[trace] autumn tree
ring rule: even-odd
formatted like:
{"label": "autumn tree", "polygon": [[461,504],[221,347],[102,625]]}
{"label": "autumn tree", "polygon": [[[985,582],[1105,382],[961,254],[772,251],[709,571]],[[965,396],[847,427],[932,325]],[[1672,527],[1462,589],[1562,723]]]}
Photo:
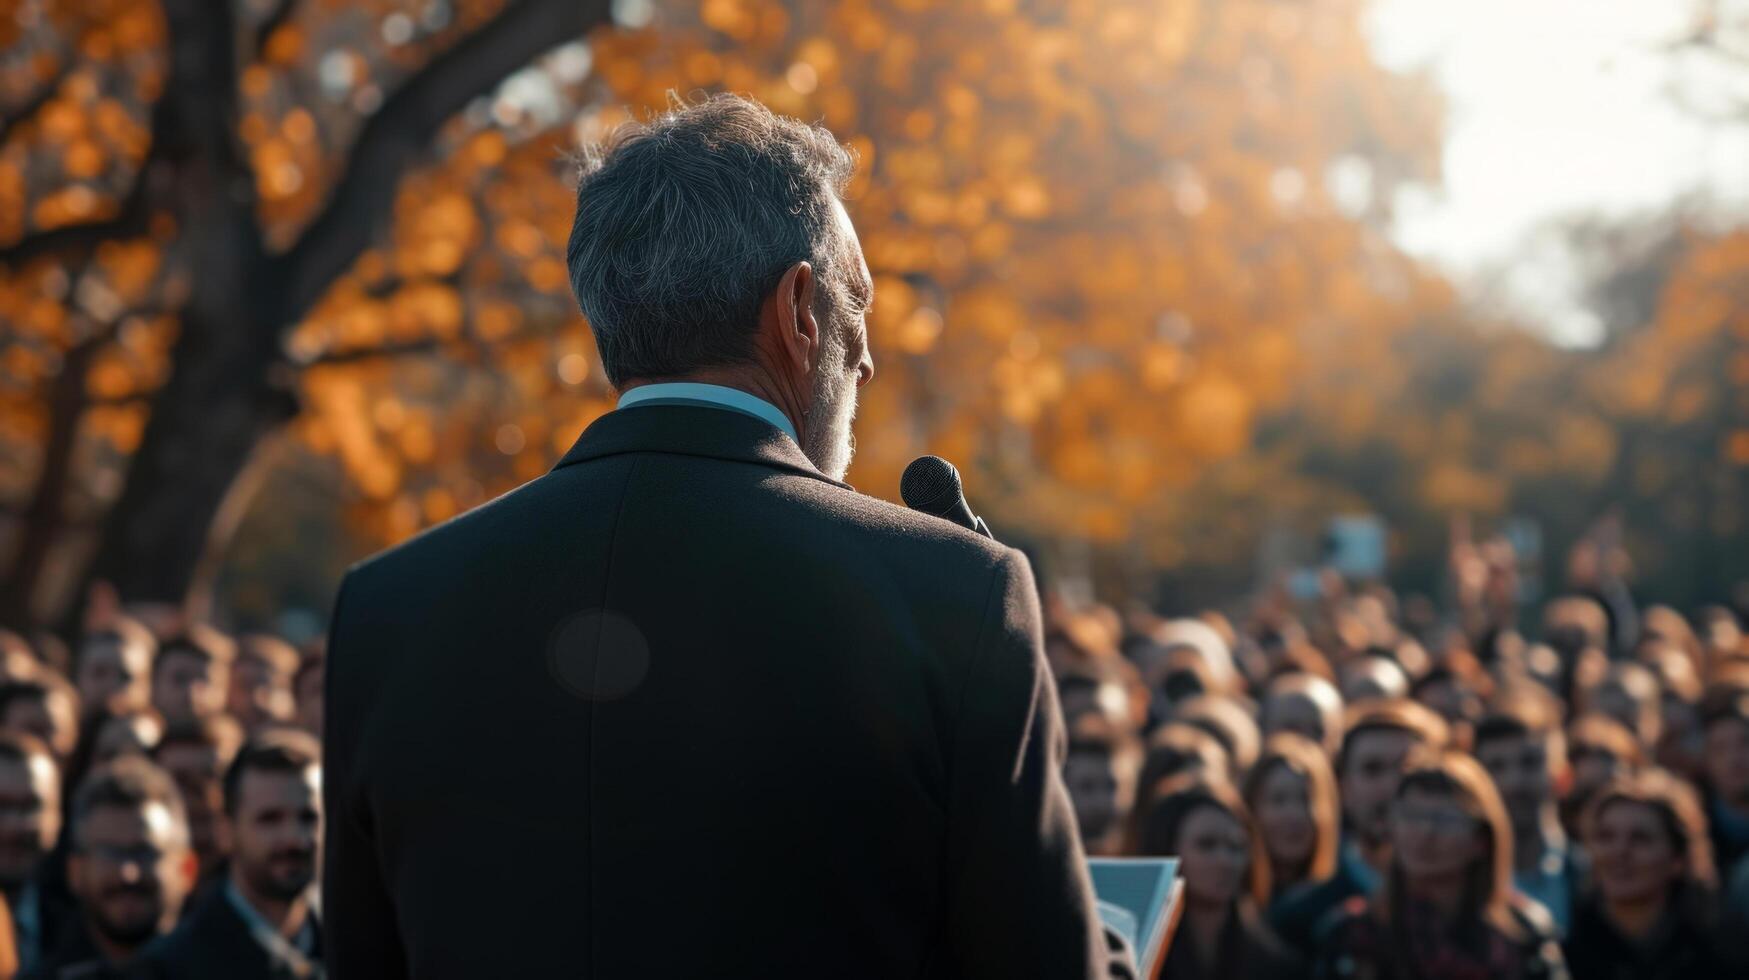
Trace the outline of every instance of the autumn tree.
{"label": "autumn tree", "polygon": [[[287,338],[393,222],[391,207],[403,178],[468,126],[457,115],[555,46],[606,20],[606,0],[426,0],[417,4],[315,0],[22,0],[0,28],[0,296],[4,493],[11,510],[0,615],[16,621],[57,606],[87,573],[112,581],[129,599],[180,601],[248,498],[247,468],[259,444],[300,412],[300,377],[322,354],[300,357]],[[395,331],[377,327],[370,335],[392,345]]]}
{"label": "autumn tree", "polygon": [[129,598],[178,599],[195,583],[252,497],[257,447],[278,431],[341,461],[354,489],[350,516],[385,543],[538,475],[612,399],[568,297],[561,252],[571,209],[566,149],[680,93],[727,88],[833,127],[863,158],[850,201],[878,287],[871,327],[879,375],[861,407],[856,484],[891,498],[903,463],[924,450],[954,456],[992,517],[1047,539],[1135,540],[1151,559],[1169,560],[1191,513],[1177,503],[1201,474],[1245,454],[1260,418],[1285,408],[1310,355],[1367,343],[1413,319],[1430,292],[1381,231],[1396,186],[1435,176],[1439,108],[1423,82],[1381,71],[1363,41],[1360,0],[1152,0],[616,3],[623,26],[576,43],[606,4],[243,2],[205,19],[191,2],[115,1],[65,10],[42,3],[10,39],[0,189],[19,225],[0,229],[3,316],[31,326],[6,335],[8,499],[17,502],[6,605],[52,610],[87,573],[114,579]]}
{"label": "autumn tree", "polygon": [[[943,452],[962,464],[981,505],[1012,529],[1043,538],[1115,540],[1138,534],[1167,553],[1183,516],[1171,501],[1205,466],[1245,450],[1257,414],[1284,402],[1311,335],[1336,346],[1407,320],[1421,301],[1415,269],[1380,232],[1395,186],[1434,175],[1438,107],[1423,84],[1378,70],[1359,33],[1359,5],[1344,3],[784,3],[716,1],[656,8],[649,27],[597,36],[590,49],[599,90],[574,129],[587,139],[632,113],[661,108],[675,92],[722,89],[752,93],[780,111],[828,124],[863,158],[849,201],[878,287],[871,323],[878,381],[863,393],[853,483],[895,498],[898,473],[917,452]],[[563,330],[529,340],[514,385],[493,371],[463,371],[478,392],[458,407],[425,364],[375,363],[371,380],[340,369],[320,373],[334,409],[306,418],[309,444],[343,453],[366,490],[355,515],[389,541],[540,472],[588,420],[611,405],[582,337]],[[420,215],[453,205],[414,194],[405,220],[446,225]],[[564,220],[556,202],[526,215],[556,235]],[[431,451],[435,432],[446,432],[453,450]]]}

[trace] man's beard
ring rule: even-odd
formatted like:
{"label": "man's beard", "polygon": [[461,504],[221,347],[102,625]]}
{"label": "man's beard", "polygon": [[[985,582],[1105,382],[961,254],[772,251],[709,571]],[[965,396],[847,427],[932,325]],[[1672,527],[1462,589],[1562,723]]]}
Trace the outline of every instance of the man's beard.
{"label": "man's beard", "polygon": [[267,861],[257,866],[245,869],[251,887],[264,896],[277,901],[288,902],[304,894],[314,880],[315,860],[313,850],[290,849],[276,853]]}
{"label": "man's beard", "polygon": [[815,381],[811,404],[805,417],[806,427],[802,449],[811,462],[825,475],[841,481],[848,470],[855,449],[852,425],[857,405],[857,388],[854,377],[843,370],[848,351],[843,339],[845,325],[830,321],[830,330]]}
{"label": "man's beard", "polygon": [[159,896],[155,889],[139,885],[119,885],[111,888],[103,897],[107,900],[125,894],[136,895],[147,908],[146,913],[130,919],[112,917],[105,901],[96,902],[90,909],[88,915],[91,926],[114,944],[129,948],[138,947],[158,934],[162,915],[157,903]]}

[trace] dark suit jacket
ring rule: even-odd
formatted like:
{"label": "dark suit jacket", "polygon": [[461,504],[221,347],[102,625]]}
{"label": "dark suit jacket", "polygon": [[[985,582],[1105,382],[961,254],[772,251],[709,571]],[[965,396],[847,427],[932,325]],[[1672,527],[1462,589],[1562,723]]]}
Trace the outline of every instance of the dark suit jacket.
{"label": "dark suit jacket", "polygon": [[169,935],[153,943],[128,967],[128,980],[194,980],[223,977],[233,980],[312,980],[323,975],[320,961],[322,953],[320,923],[316,924],[316,946],[313,956],[303,960],[274,949],[257,940],[222,888],[218,887]]}
{"label": "dark suit jacket", "polygon": [[1106,957],[1068,798],[1060,778],[1063,725],[1043,653],[1035,583],[1022,555],[951,524],[862,495],[818,473],[789,438],[761,420],[719,408],[665,405],[614,411],[593,424],[549,474],[350,570],[337,601],[327,678],[325,899],[329,968],[336,977],[1091,977]]}
{"label": "dark suit jacket", "polygon": [[1320,931],[1345,903],[1354,897],[1364,897],[1364,891],[1359,881],[1353,878],[1344,862],[1339,861],[1336,870],[1329,878],[1300,885],[1275,900],[1268,911],[1269,925],[1280,938],[1301,954],[1309,957],[1317,952],[1317,938]]}
{"label": "dark suit jacket", "polygon": [[1637,940],[1624,936],[1608,919],[1595,898],[1588,898],[1577,905],[1563,951],[1573,980],[1722,980],[1743,977],[1721,957],[1718,946],[1719,934],[1684,910],[1670,909],[1649,936]]}

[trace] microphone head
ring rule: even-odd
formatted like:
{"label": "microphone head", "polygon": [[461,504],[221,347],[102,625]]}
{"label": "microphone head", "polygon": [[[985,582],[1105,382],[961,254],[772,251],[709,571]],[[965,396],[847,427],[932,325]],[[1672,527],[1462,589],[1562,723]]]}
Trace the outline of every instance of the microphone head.
{"label": "microphone head", "polygon": [[925,455],[918,458],[908,465],[901,478],[900,492],[907,506],[914,510],[937,515],[948,513],[963,497],[963,489],[960,475],[954,465],[939,456]]}

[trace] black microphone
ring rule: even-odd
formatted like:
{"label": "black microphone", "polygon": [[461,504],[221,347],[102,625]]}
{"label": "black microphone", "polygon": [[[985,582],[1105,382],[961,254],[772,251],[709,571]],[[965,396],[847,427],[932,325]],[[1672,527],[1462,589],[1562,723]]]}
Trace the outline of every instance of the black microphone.
{"label": "black microphone", "polygon": [[943,518],[992,539],[992,535],[984,521],[973,514],[964,496],[960,474],[955,466],[941,457],[925,454],[908,465],[901,478],[900,492],[907,506],[911,509]]}

